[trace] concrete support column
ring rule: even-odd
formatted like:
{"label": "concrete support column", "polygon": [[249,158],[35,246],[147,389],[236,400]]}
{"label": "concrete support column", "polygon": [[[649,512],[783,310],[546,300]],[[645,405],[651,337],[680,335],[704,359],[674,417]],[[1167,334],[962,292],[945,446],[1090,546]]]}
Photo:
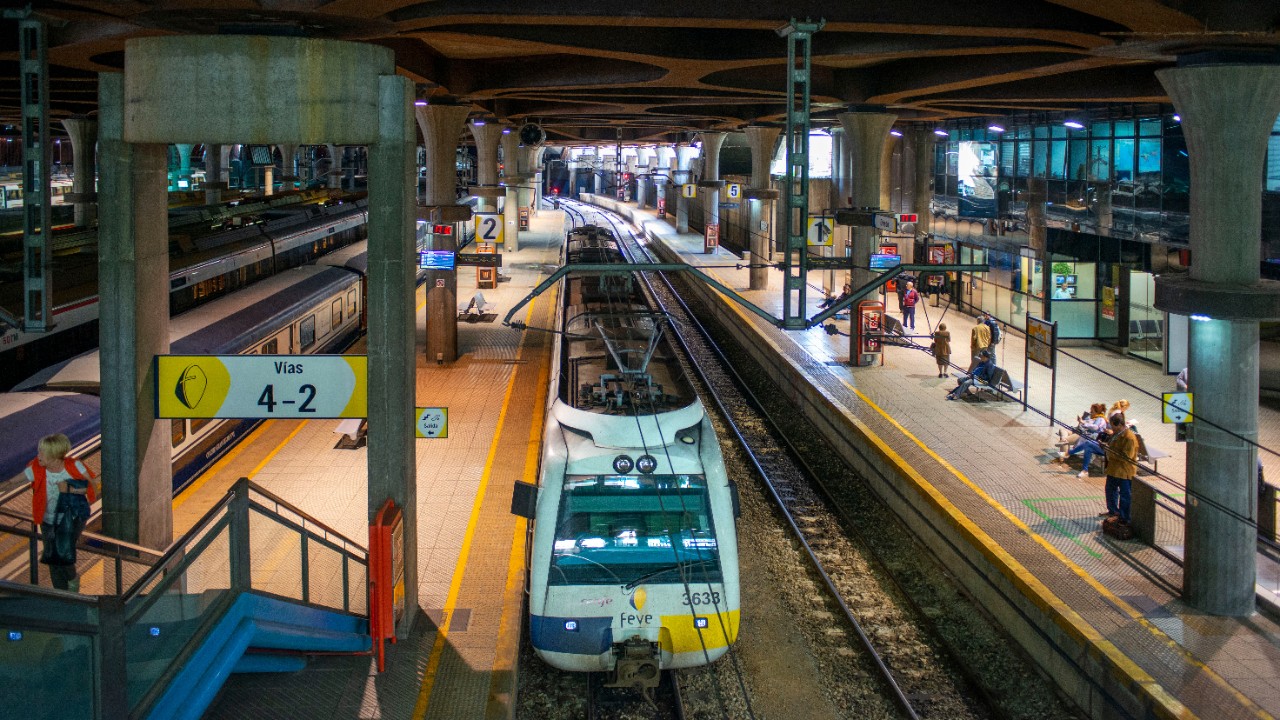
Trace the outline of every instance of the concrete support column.
{"label": "concrete support column", "polygon": [[270,196],[274,195],[275,170],[274,165],[268,165],[263,168],[263,192],[264,196]]}
{"label": "concrete support column", "polygon": [[[571,198],[577,199],[577,182],[578,168],[577,161],[569,159],[566,163],[569,175],[569,180],[566,195]],[[569,153],[566,151],[563,156],[567,158]]]}
{"label": "concrete support column", "polygon": [[[889,130],[897,116],[888,112],[844,112],[837,116],[845,132],[850,159],[853,207],[877,207],[880,199],[880,176],[882,151]],[[852,283],[855,288],[871,280],[876,275],[868,269],[873,248],[877,240],[875,228],[853,228],[851,233],[852,247]]]}
{"label": "concrete support column", "polygon": [[389,72],[378,76],[377,136],[369,146],[368,341],[368,512],[371,519],[387,497],[393,499],[404,512],[404,558],[407,613],[396,633],[406,637],[418,608],[417,482],[413,426],[416,391],[415,363],[416,199],[412,178],[416,177],[416,136],[413,117],[414,85],[409,79]]}
{"label": "concrete support column", "polygon": [[653,148],[638,147],[637,150],[636,199],[637,209],[645,209],[650,201],[650,195],[649,188],[652,180],[653,164],[655,154]]}
{"label": "concrete support column", "polygon": [[93,223],[97,216],[96,195],[96,164],[97,122],[84,118],[69,118],[61,121],[69,135],[72,146],[73,158],[73,173],[72,190],[75,195],[74,206],[74,222],[77,227],[87,227]]}
{"label": "concrete support column", "polygon": [[[425,141],[426,151],[426,186],[423,205],[430,207],[456,205],[456,157],[459,138],[469,111],[469,106],[439,105],[415,106],[416,118]],[[425,355],[428,362],[453,362],[458,358],[457,335],[457,279],[455,271],[428,271],[426,279],[426,342]],[[454,236],[432,235],[432,249],[457,251],[456,240]]]}
{"label": "concrete support column", "polygon": [[230,164],[230,154],[233,147],[229,144],[224,143],[220,145],[219,158],[220,165],[217,180],[224,184],[224,188],[229,190]]}
{"label": "concrete support column", "polygon": [[341,155],[339,149],[333,144],[326,144],[327,152],[330,161],[329,170],[327,177],[327,187],[330,189],[341,189]]}
{"label": "concrete support column", "polygon": [[752,171],[751,184],[748,196],[750,247],[752,266],[749,270],[749,290],[766,290],[769,284],[769,269],[765,267],[755,267],[771,259],[774,245],[769,221],[773,216],[777,192],[771,188],[770,166],[776,150],[781,128],[752,126],[745,129],[751,153]]}
{"label": "concrete support column", "polygon": [[175,144],[175,148],[177,159],[177,164],[176,175],[178,179],[184,179],[188,181],[188,187],[190,187],[191,171],[191,155],[194,148],[194,144]]}
{"label": "concrete support column", "polygon": [[518,186],[525,182],[518,173],[518,169],[519,139],[514,128],[505,125],[501,131],[500,146],[502,151],[503,183],[506,187],[503,208],[505,229],[504,234],[504,252],[515,252],[519,250],[518,201]]}
{"label": "concrete support column", "polygon": [[205,144],[205,195],[206,205],[216,205],[221,203],[223,187],[220,180],[223,166],[221,157],[223,146],[218,144]]}
{"label": "concrete support column", "polygon": [[125,138],[125,82],[122,73],[100,73],[99,82],[101,193],[99,236],[100,346],[101,376],[112,380],[101,385],[103,531],[109,536],[163,550],[173,539],[170,422],[155,419],[154,357],[169,351],[168,224],[167,214],[168,148],[164,143],[133,144]]}
{"label": "concrete support column", "polygon": [[[696,148],[686,145],[676,147],[678,183],[685,184],[692,182],[691,171],[692,160],[697,156]],[[690,200],[681,192],[677,199],[676,210],[676,228],[678,233],[689,233],[689,222],[688,224]]]}
{"label": "concrete support column", "polygon": [[915,232],[918,239],[931,233],[932,223],[930,205],[933,192],[934,148],[935,135],[929,127],[918,126],[912,130],[910,140],[914,151],[913,194],[914,202],[911,210],[918,215]]}
{"label": "concrete support column", "polygon": [[545,145],[529,149],[530,159],[529,167],[535,178],[532,202],[532,212],[536,215],[542,204],[541,198],[546,195],[546,179],[544,169],[544,158],[546,151]]}
{"label": "concrete support column", "polygon": [[[477,120],[469,126],[477,148],[477,182],[480,187],[497,187],[498,146],[502,135],[502,126],[496,123]],[[478,197],[477,212],[493,213],[497,211],[496,199],[487,197]]]}
{"label": "concrete support column", "polygon": [[[282,166],[281,177],[299,177],[297,157],[298,144],[279,144],[282,156]],[[281,188],[287,190],[292,189],[291,183],[294,181],[286,181],[290,183]]]}
{"label": "concrete support column", "polygon": [[881,152],[879,186],[879,208],[888,211],[897,212],[892,206],[893,166],[892,161],[894,151],[898,144],[899,137],[889,134],[885,139]]}
{"label": "concrete support column", "polygon": [[1157,308],[1207,319],[1190,322],[1188,362],[1191,389],[1196,393],[1195,414],[1206,421],[1190,424],[1187,448],[1187,492],[1184,600],[1193,607],[1212,614],[1246,616],[1254,612],[1256,571],[1256,499],[1257,457],[1259,320],[1273,320],[1280,312],[1277,283],[1259,281],[1262,175],[1268,137],[1280,110],[1280,66],[1185,66],[1156,71],[1179,113],[1188,148],[1191,176],[1190,242],[1193,260],[1189,279],[1163,276],[1157,279]]}
{"label": "concrete support column", "polygon": [[704,211],[704,226],[713,224],[720,226],[719,212],[720,189],[724,182],[720,180],[719,165],[719,153],[727,133],[709,133],[705,132],[700,134],[702,141],[703,174],[700,183],[700,194],[705,192],[703,207]]}

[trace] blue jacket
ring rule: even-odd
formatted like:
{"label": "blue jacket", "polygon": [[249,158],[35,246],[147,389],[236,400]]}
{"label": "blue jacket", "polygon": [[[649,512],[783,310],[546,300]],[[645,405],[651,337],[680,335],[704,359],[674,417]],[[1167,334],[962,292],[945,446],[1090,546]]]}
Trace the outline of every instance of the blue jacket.
{"label": "blue jacket", "polygon": [[995,374],[996,366],[993,361],[988,359],[981,362],[976,366],[971,374],[972,377],[984,383],[991,384]]}

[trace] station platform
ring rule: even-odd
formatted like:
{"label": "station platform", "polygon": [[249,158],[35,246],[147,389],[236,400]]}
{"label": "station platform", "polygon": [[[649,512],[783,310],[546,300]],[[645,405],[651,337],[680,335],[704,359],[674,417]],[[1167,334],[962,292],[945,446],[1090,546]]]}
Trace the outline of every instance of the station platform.
{"label": "station platform", "polygon": [[[1024,596],[1017,600],[1053,619],[1060,634],[1079,640],[1080,655],[1067,662],[1100,665],[1145,705],[1141,712],[1105,706],[1102,698],[1089,698],[1094,716],[1269,718],[1280,714],[1280,628],[1272,611],[1241,620],[1204,615],[1184,606],[1177,596],[1182,583],[1180,565],[1146,544],[1114,541],[1102,535],[1098,513],[1105,511],[1102,471],[1078,478],[1079,465],[1053,464],[1057,433],[1044,417],[1013,401],[945,401],[945,393],[956,386],[955,377],[939,378],[933,356],[921,348],[886,345],[883,366],[849,367],[851,338],[817,329],[783,332],[736,303],[725,301],[720,315],[740,324],[760,353],[769,353],[801,383],[811,384],[823,407],[843,416],[879,457],[900,469],[897,475],[942,517],[950,532],[964,539]],[[1097,347],[1066,347],[1079,361],[1061,357],[1057,386],[1057,419],[1069,423],[1092,403],[1131,400],[1129,415],[1149,445],[1168,454],[1157,463],[1162,479],[1144,474],[1142,479],[1178,498],[1185,478],[1185,450],[1174,438],[1175,427],[1161,423],[1160,402],[1088,366],[1098,366],[1156,395],[1174,390],[1174,379],[1154,364]],[[676,233],[671,219],[659,219],[654,211],[583,195],[588,202],[619,211],[649,238],[773,315],[781,316],[782,271],[771,269],[769,290],[748,291],[748,272],[736,255],[723,250],[704,254],[702,235]],[[970,331],[977,321],[933,296],[916,308],[917,344],[928,347],[930,331],[940,322],[948,324],[955,364],[967,363]],[[1005,331],[996,362],[1021,382],[1025,338]],[[1181,521],[1167,511],[1157,513],[1156,544],[1175,557],[1181,557]],[[1050,402],[1050,371],[1033,363],[1027,380],[1029,405],[1047,410]],[[1280,411],[1260,407],[1260,444],[1280,448]],[[1279,586],[1275,569],[1267,563],[1259,567],[1259,605],[1273,604]],[[811,285],[807,317],[815,314],[824,293]],[[848,333],[847,319],[836,326]]]}
{"label": "station platform", "polygon": [[[388,646],[387,669],[380,674],[369,656],[319,656],[298,674],[233,674],[207,713],[206,718],[510,718],[522,616],[525,569],[525,520],[510,514],[510,498],[515,481],[536,482],[550,355],[550,333],[504,328],[500,318],[557,266],[564,235],[562,212],[540,211],[520,238],[520,251],[504,254],[499,287],[480,290],[493,308],[483,322],[458,322],[459,360],[440,367],[418,355],[417,405],[448,407],[448,438],[417,440],[420,585],[413,594],[422,610],[411,637]],[[174,501],[175,534],[185,531],[222,497],[235,479],[245,476],[359,543],[367,542],[367,449],[336,449],[338,420],[267,421]],[[538,297],[522,319],[534,327],[550,327],[554,317],[554,292]],[[474,268],[458,271],[458,302],[465,303],[477,292]],[[418,289],[418,347],[420,354],[425,336],[423,290]],[[282,558],[299,550],[295,542],[278,548]]]}

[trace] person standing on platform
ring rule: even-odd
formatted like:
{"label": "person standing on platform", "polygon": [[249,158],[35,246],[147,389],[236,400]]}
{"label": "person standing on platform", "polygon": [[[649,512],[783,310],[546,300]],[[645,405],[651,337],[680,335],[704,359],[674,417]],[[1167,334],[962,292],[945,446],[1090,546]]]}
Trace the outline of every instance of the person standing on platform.
{"label": "person standing on platform", "polygon": [[904,327],[914,330],[915,307],[920,297],[919,293],[915,288],[913,282],[908,281],[905,285],[906,289],[903,296],[902,306],[903,322]]}
{"label": "person standing on platform", "polygon": [[996,345],[1000,342],[1001,336],[1001,329],[999,323],[986,312],[983,312],[981,318],[982,323],[987,326],[990,335],[988,348],[986,348],[991,354],[993,358],[996,357]]}
{"label": "person standing on platform", "polygon": [[949,367],[950,349],[950,335],[945,323],[939,323],[937,329],[933,334],[933,338],[932,349],[938,369],[938,378],[945,378],[947,369]]}
{"label": "person standing on platform", "polygon": [[971,360],[968,371],[972,372],[979,362],[979,354],[985,351],[990,353],[991,339],[991,335],[990,328],[984,323],[981,316],[971,331]]}
{"label": "person standing on platform", "polygon": [[[37,457],[29,463],[24,473],[32,488],[32,520],[40,525],[45,547],[40,560],[49,566],[53,588],[78,592],[79,586],[74,558],[74,549],[89,514],[89,506],[96,498],[91,480],[95,476],[82,462],[70,456],[70,441],[64,434],[54,434],[41,439],[38,445]],[[56,536],[59,512],[73,513],[73,519],[62,526],[70,529],[70,534],[59,543]],[[53,549],[59,545],[71,548],[70,557],[63,557]]]}
{"label": "person standing on platform", "polygon": [[1131,486],[1137,471],[1138,442],[1134,434],[1128,427],[1122,414],[1110,416],[1110,424],[1112,436],[1107,445],[1107,474],[1105,487],[1106,505],[1106,512],[1102,513],[1102,517],[1116,517],[1127,526],[1130,522]]}

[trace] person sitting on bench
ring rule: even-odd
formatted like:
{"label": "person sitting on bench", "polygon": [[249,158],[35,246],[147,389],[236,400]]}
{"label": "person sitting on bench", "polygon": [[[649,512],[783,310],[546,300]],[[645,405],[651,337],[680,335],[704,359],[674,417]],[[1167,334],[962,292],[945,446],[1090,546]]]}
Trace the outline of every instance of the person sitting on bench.
{"label": "person sitting on bench", "polygon": [[963,379],[959,383],[957,387],[947,394],[946,400],[955,400],[962,394],[966,392],[978,382],[992,387],[999,371],[995,364],[991,354],[988,350],[982,350],[979,354],[979,364]]}

